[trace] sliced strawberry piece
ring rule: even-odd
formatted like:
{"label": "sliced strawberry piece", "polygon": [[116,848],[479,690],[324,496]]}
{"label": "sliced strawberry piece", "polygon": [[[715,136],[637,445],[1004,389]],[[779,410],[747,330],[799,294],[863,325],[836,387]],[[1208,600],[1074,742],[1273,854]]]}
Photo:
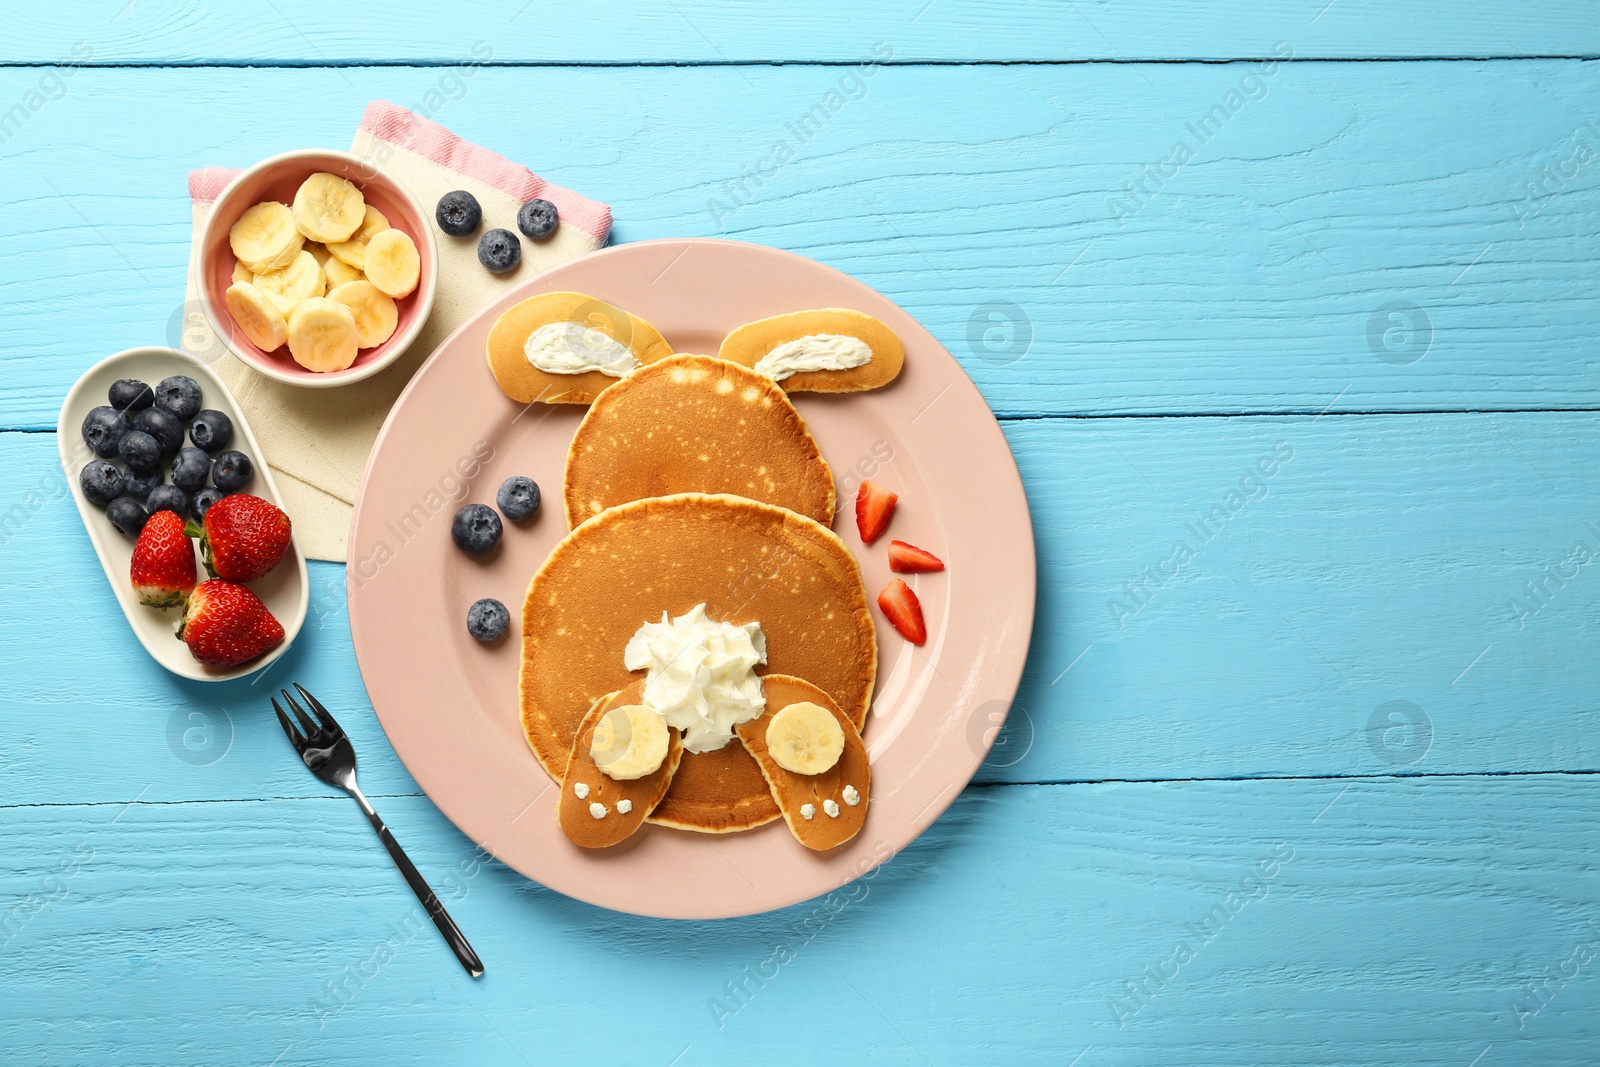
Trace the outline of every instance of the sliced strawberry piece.
{"label": "sliced strawberry piece", "polygon": [[197,528],[194,533],[201,534],[201,549],[208,570],[214,576],[237,582],[250,582],[267,574],[285,557],[291,542],[292,525],[288,515],[268,501],[249,494],[232,494],[217,501],[205,511],[203,535]]}
{"label": "sliced strawberry piece", "polygon": [[256,659],[281,643],[285,636],[284,628],[255,594],[245,586],[221,579],[211,579],[197,586],[190,595],[177,636],[185,642],[196,659],[202,663],[217,667],[231,667]]}
{"label": "sliced strawberry piece", "polygon": [[196,586],[197,576],[194,547],[186,533],[184,520],[172,511],[157,511],[146,521],[134,546],[130,566],[130,578],[139,602],[150,607],[165,608],[180,605]]}
{"label": "sliced strawberry piece", "polygon": [[888,555],[891,572],[907,573],[937,572],[945,569],[945,563],[930,552],[900,540],[892,540],[889,547]]}
{"label": "sliced strawberry piece", "polygon": [[877,597],[878,606],[888,620],[903,637],[919,646],[925,643],[927,632],[919,601],[915,594],[903,580],[895,579]]}
{"label": "sliced strawberry piece", "polygon": [[859,487],[855,505],[855,511],[858,530],[864,543],[871,545],[885,532],[893,515],[898,498],[896,494],[870,481],[863,481]]}

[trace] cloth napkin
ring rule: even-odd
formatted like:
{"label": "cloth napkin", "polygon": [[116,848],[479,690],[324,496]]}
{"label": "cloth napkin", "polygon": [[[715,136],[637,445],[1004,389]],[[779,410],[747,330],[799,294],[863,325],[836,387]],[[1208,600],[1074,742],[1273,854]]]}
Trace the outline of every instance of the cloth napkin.
{"label": "cloth napkin", "polygon": [[[524,167],[461,138],[439,124],[383,100],[368,105],[350,150],[400,181],[428,212],[439,253],[436,298],[427,323],[405,354],[383,372],[356,384],[324,389],[300,388],[266,378],[232,355],[207,326],[198,300],[197,267],[200,233],[216,199],[238,170],[210,166],[190,173],[193,233],[181,345],[212,366],[235,396],[256,437],[294,524],[298,544],[309,558],[343,562],[358,487],[375,438],[400,392],[437,345],[473,313],[512,287],[565,260],[604,246],[612,220],[607,206],[545,181]],[[505,275],[492,275],[476,261],[477,239],[446,236],[432,221],[432,209],[442,195],[458,188],[474,194],[483,209],[483,228],[514,228],[520,204],[537,196],[555,203],[562,221],[554,237],[542,242],[523,241],[523,266]]]}

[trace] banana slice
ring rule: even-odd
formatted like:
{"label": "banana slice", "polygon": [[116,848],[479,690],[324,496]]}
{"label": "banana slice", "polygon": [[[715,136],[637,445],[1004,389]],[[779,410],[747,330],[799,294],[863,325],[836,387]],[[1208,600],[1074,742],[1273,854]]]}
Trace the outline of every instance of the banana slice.
{"label": "banana slice", "polygon": [[293,203],[293,221],[305,238],[329,244],[348,240],[361,226],[365,213],[364,197],[358,187],[346,179],[326,172],[318,172],[309,176],[297,190]]}
{"label": "banana slice", "polygon": [[311,297],[300,302],[289,315],[287,339],[291,354],[297,363],[308,370],[323,372],[343,370],[353,364],[358,351],[357,331],[353,313],[346,305],[324,297]]}
{"label": "banana slice", "polygon": [[388,296],[398,299],[407,296],[416,289],[420,275],[420,258],[415,244],[407,233],[391,228],[374,235],[368,242],[364,270],[369,281]]}
{"label": "banana slice", "polygon": [[633,704],[611,709],[596,723],[589,753],[600,770],[612,779],[622,781],[639,779],[657,770],[666,758],[669,745],[668,730],[664,719],[647,705]]}
{"label": "banana slice", "polygon": [[350,307],[356,323],[358,346],[363,349],[381,345],[394,334],[398,320],[398,310],[393,300],[375,287],[370,281],[358,280],[339,285],[327,293],[328,298]]}
{"label": "banana slice", "polygon": [[225,303],[231,317],[248,339],[262,351],[271,352],[281,347],[287,339],[287,327],[284,315],[272,299],[249,282],[235,282],[225,293]]}
{"label": "banana slice", "polygon": [[292,262],[301,250],[305,238],[296,227],[294,215],[286,205],[273,201],[265,201],[247,209],[229,231],[230,246],[236,258],[255,274],[280,269]]}
{"label": "banana slice", "polygon": [[318,242],[307,241],[304,246],[304,250],[311,253],[317,261],[319,267],[324,266],[330,257],[331,254],[326,246]]}
{"label": "banana slice", "polygon": [[845,738],[842,730],[832,714],[817,704],[802,701],[783,708],[774,715],[767,727],[766,740],[768,751],[779,766],[796,774],[813,775],[829,770],[839,761],[845,746]]}
{"label": "banana slice", "polygon": [[313,254],[302,250],[290,265],[280,270],[254,274],[253,284],[275,302],[286,317],[300,301],[312,297],[322,296],[325,291],[325,277]]}
{"label": "banana slice", "polygon": [[242,262],[236,261],[232,273],[232,281],[236,283],[240,282],[253,284],[254,280],[254,273],[247,268]]}
{"label": "banana slice", "polygon": [[328,245],[327,250],[333,256],[358,269],[365,269],[368,244],[373,236],[391,227],[384,215],[371,205],[367,203],[363,220],[356,232],[346,241]]}
{"label": "banana slice", "polygon": [[330,256],[323,264],[323,269],[330,289],[349,282],[359,280],[365,280],[365,276],[361,270],[348,264],[343,261]]}

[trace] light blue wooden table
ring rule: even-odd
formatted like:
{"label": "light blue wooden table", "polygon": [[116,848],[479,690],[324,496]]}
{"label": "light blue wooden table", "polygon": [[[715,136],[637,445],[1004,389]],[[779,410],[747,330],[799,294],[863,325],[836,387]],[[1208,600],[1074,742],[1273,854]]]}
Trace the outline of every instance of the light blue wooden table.
{"label": "light blue wooden table", "polygon": [[[1599,691],[1592,662],[1600,635],[1599,427],[1600,27],[1591,0],[1262,1],[942,0],[725,9],[698,1],[424,5],[277,0],[204,15],[139,0],[34,4],[0,35],[0,360],[0,759],[0,1056],[7,1064],[1023,1064],[1590,1065],[1600,1059]],[[350,646],[341,566],[313,565],[313,615],[283,667],[340,711],[362,754],[363,782],[487,961],[482,982],[464,978],[352,806],[294,763],[256,685],[204,687],[167,676],[142,656],[104,583],[57,469],[54,417],[65,389],[94,359],[135,344],[166,343],[182,297],[189,229],[185,171],[348,138],[367,100],[424,106],[458,132],[614,207],[616,240],[717,234],[780,246],[840,267],[904,304],[959,357],[1004,422],[1033,505],[1041,593],[1031,661],[1009,725],[977,780],[924,837],[873,876],[827,898],[762,917],[703,924],[636,920],[564,899],[477,855],[402,770],[365,700]],[[828,118],[737,204],[727,189],[821,102]],[[453,67],[493,52],[470,79]]]}

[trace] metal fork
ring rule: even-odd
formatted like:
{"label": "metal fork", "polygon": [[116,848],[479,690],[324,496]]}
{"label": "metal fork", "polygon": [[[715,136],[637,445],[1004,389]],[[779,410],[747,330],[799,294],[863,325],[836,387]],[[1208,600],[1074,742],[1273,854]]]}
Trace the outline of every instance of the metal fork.
{"label": "metal fork", "polygon": [[356,784],[356,754],[347,736],[324,706],[298,683],[292,683],[316,716],[315,722],[285,689],[279,691],[294,713],[300,729],[296,728],[274,696],[272,703],[284,731],[305,764],[318,779],[343,790],[353,797],[364,812],[394,862],[462,965],[473,978],[481,977],[484,970],[481,960]]}

